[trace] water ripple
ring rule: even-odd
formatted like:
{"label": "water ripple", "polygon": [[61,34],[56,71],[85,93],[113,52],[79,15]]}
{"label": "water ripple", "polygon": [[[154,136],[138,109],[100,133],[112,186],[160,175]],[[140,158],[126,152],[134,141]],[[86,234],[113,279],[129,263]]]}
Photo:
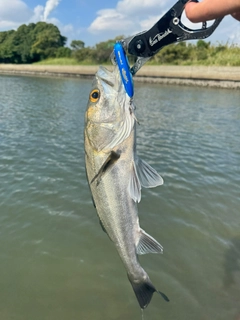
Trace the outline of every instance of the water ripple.
{"label": "water ripple", "polygon": [[[117,319],[127,318],[138,319],[135,298],[127,282],[124,270],[113,247],[99,225],[86,180],[84,165],[83,134],[84,114],[91,82],[82,80],[0,76],[0,195],[0,271],[2,275],[2,289],[5,293],[0,302],[0,309],[5,311],[5,318],[24,319],[36,319],[36,313],[42,319],[91,318],[89,312],[101,319],[110,319],[114,313]],[[140,156],[154,167],[164,178],[164,185],[158,188],[142,190],[142,199],[139,208],[141,226],[164,245],[164,255],[142,257],[141,261],[156,285],[170,296],[171,303],[170,307],[153,298],[147,319],[203,319],[220,320],[233,319],[239,310],[239,301],[233,297],[239,296],[239,279],[240,270],[236,261],[240,236],[239,232],[240,130],[239,92],[235,91],[137,84],[136,89],[137,116],[141,124],[137,128],[137,149]],[[53,306],[51,315],[47,315],[48,300]],[[94,309],[92,300],[97,301],[98,310]],[[15,309],[20,310],[17,315],[12,313]],[[61,314],[57,311],[61,304]]]}

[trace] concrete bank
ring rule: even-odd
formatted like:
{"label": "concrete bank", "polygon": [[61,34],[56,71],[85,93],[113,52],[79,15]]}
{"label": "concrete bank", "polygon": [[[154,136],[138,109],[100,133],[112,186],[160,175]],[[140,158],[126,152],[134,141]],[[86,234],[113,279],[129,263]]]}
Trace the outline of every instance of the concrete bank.
{"label": "concrete bank", "polygon": [[[198,66],[144,66],[138,73],[134,80],[141,82],[146,82],[170,84],[183,85],[190,85],[208,87],[231,88],[240,89],[240,67],[218,67],[210,66],[212,67]],[[0,74],[31,75],[41,76],[74,77],[78,77],[82,78],[87,77],[91,78],[96,72],[99,66],[60,66],[26,65],[22,65],[0,64]]]}

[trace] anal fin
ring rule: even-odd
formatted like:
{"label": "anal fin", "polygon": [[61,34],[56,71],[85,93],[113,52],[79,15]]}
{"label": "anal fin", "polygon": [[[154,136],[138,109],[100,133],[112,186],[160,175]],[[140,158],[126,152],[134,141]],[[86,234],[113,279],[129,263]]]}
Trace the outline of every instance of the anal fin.
{"label": "anal fin", "polygon": [[163,248],[161,244],[159,243],[152,237],[143,230],[141,228],[140,231],[139,241],[137,245],[137,254],[140,255],[146,254],[149,253],[163,253]]}

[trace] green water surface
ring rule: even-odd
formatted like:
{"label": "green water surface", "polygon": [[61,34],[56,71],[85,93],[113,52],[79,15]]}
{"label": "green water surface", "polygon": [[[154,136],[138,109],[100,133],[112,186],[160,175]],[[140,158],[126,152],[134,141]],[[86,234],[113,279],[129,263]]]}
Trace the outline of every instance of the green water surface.
{"label": "green water surface", "polygon": [[[85,177],[83,140],[84,114],[92,81],[86,80],[1,76],[0,81],[0,320],[100,320],[141,319],[141,312],[123,266],[112,243],[100,227]],[[154,189],[143,190],[139,210],[141,226],[164,246],[164,255],[147,255],[140,257],[140,262],[157,288],[167,294],[171,301],[167,304],[159,295],[155,294],[150,305],[144,312],[144,320],[236,320],[240,318],[240,94],[238,90],[230,90],[156,85],[150,84],[137,84],[135,98],[139,123],[137,130],[138,154],[155,168],[164,178],[164,185]]]}

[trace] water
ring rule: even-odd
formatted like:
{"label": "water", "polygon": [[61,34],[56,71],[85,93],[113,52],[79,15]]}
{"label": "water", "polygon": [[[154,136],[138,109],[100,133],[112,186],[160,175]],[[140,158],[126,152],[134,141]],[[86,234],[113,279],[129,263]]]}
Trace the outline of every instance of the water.
{"label": "water", "polygon": [[[50,320],[81,319],[100,320],[141,319],[142,315],[122,264],[112,244],[102,231],[92,203],[85,177],[83,139],[84,113],[92,81],[82,80],[0,76],[0,312],[0,320]],[[155,293],[150,305],[144,312],[144,320],[232,320],[240,319],[240,143],[240,95],[238,91],[138,84],[136,90],[137,115],[141,124],[138,128],[138,150],[141,157],[155,167],[164,178],[165,184],[159,188],[144,190],[139,208],[141,226],[161,243],[165,250],[163,255],[147,255],[140,257],[141,263],[150,276],[155,286],[168,295],[171,301],[167,303]]]}

